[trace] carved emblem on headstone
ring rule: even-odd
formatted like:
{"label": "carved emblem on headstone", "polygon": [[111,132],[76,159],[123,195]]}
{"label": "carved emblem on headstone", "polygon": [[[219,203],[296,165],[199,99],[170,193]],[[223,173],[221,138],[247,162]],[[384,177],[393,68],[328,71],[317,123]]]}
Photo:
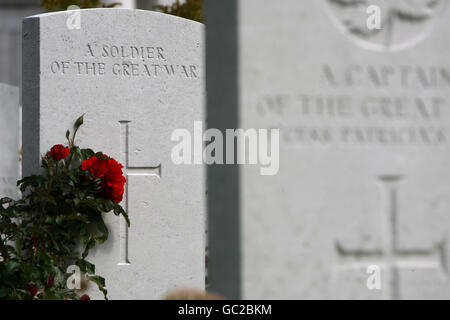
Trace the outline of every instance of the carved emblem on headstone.
{"label": "carved emblem on headstone", "polygon": [[[327,0],[339,23],[343,31],[359,44],[368,49],[383,51],[392,51],[405,49],[416,44],[425,38],[430,32],[433,25],[434,18],[441,12],[446,4],[444,0],[332,0]],[[376,6],[379,10],[379,14],[380,28],[370,28],[367,24],[368,19],[371,19],[371,14],[375,14],[367,10],[371,6]]]}

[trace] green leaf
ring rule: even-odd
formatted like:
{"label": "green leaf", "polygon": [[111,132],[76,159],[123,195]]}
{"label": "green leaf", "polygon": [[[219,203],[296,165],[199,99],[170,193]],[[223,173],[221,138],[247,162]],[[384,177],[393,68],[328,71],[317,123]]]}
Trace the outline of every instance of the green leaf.
{"label": "green leaf", "polygon": [[51,216],[47,216],[44,221],[45,223],[50,224],[54,222],[55,220],[55,218]]}
{"label": "green leaf", "polygon": [[22,179],[17,182],[17,186],[20,186],[20,190],[23,192],[28,187],[41,187],[44,183],[44,178],[45,177],[33,175],[35,176],[29,176]]}
{"label": "green leaf", "polygon": [[48,193],[48,191],[43,188],[37,188],[34,193],[29,196],[32,198],[39,198],[40,200],[44,200],[56,206],[57,205],[56,201],[54,197]]}
{"label": "green leaf", "polygon": [[82,156],[82,154],[80,148],[76,146],[73,146],[71,150],[73,154],[77,156],[79,158],[83,157]]}
{"label": "green leaf", "polygon": [[58,215],[56,218],[55,222],[60,225],[63,221],[65,218],[63,215]]}
{"label": "green leaf", "polygon": [[103,277],[97,276],[88,276],[89,280],[90,280],[97,284],[97,285],[99,289],[104,295],[105,300],[108,300],[107,295],[107,291],[105,287],[105,280]]}
{"label": "green leaf", "polygon": [[94,274],[95,272],[95,265],[83,259],[78,259],[76,263],[77,266],[79,266],[81,271],[85,273]]}
{"label": "green leaf", "polygon": [[97,242],[94,236],[92,235],[88,235],[90,236],[85,237],[83,241],[85,244],[85,248],[82,254],[82,257],[83,259],[86,258],[89,252],[89,250],[95,246]]}
{"label": "green leaf", "polygon": [[79,117],[76,121],[74,125],[75,130],[79,130],[78,129],[84,122],[84,115],[86,114],[83,114],[83,115]]}
{"label": "green leaf", "polygon": [[127,223],[128,227],[130,227],[130,222],[128,214],[125,211],[120,205],[116,204],[115,203],[114,210],[115,211],[113,211],[116,216],[118,216],[122,215],[125,220]]}
{"label": "green leaf", "polygon": [[3,271],[5,276],[9,276],[16,272],[17,271],[19,271],[20,264],[18,262],[14,261],[11,261],[7,262],[3,262],[4,271]]}
{"label": "green leaf", "polygon": [[102,152],[98,152],[94,154],[96,155],[95,156],[101,159],[108,160],[108,156],[107,158]]}
{"label": "green leaf", "polygon": [[96,203],[95,200],[91,199],[86,199],[81,201],[81,205],[87,206],[88,207],[96,211],[98,211],[98,208]]}
{"label": "green leaf", "polygon": [[94,282],[98,285],[104,287],[105,287],[106,283],[105,285],[105,280],[104,278],[100,276],[95,276],[92,275],[88,276],[89,280],[93,281]]}

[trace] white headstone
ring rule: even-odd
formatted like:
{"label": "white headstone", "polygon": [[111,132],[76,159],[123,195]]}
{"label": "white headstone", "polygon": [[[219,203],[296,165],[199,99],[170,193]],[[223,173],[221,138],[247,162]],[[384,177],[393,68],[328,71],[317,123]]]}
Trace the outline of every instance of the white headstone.
{"label": "white headstone", "polygon": [[16,199],[18,195],[16,184],[19,177],[19,121],[20,117],[19,98],[19,88],[12,86],[0,83],[0,126],[1,130],[0,139],[0,198],[5,197],[10,197]]}
{"label": "white headstone", "polygon": [[177,166],[172,163],[170,155],[173,144],[170,139],[174,129],[193,127],[193,122],[204,118],[204,98],[203,25],[188,20],[149,11],[118,9],[94,9],[81,11],[79,28],[69,29],[66,23],[75,12],[59,12],[29,17],[24,20],[23,92],[24,118],[24,175],[38,171],[39,156],[55,144],[63,142],[65,131],[73,125],[74,119],[85,113],[85,122],[78,138],[78,145],[102,151],[120,161],[124,166],[128,181],[128,195],[122,203],[131,218],[131,227],[127,230],[122,219],[106,214],[111,238],[90,257],[96,264],[98,273],[106,278],[109,294],[112,299],[159,299],[171,289],[181,287],[204,288],[205,280],[204,252],[205,184],[202,166]]}
{"label": "white headstone", "polygon": [[[368,29],[366,21],[377,17],[378,8],[369,8],[371,1],[318,0],[302,1],[294,0],[276,1],[246,0],[224,1],[205,1],[208,31],[207,62],[208,121],[210,127],[280,128],[280,172],[274,176],[261,176],[257,166],[240,167],[239,172],[217,166],[208,176],[215,178],[208,187],[209,201],[213,204],[210,214],[209,273],[211,288],[232,297],[258,298],[450,298],[449,255],[447,239],[450,231],[450,81],[449,10],[447,1],[379,1],[381,29]],[[233,246],[226,251],[227,242]],[[376,284],[379,274],[380,290]]]}

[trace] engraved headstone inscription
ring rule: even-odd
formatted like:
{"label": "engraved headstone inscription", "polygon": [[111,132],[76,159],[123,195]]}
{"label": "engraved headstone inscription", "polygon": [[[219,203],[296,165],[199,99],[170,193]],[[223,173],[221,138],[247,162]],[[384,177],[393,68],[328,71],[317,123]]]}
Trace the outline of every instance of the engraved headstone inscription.
{"label": "engraved headstone inscription", "polygon": [[[29,17],[24,20],[23,41],[24,167],[24,175],[37,172],[39,163],[39,155],[56,143],[62,143],[65,131],[80,114],[85,114],[85,122],[78,139],[78,144],[108,153],[123,164],[127,180],[126,191],[122,204],[130,216],[131,226],[111,215],[105,215],[110,232],[110,239],[89,257],[96,265],[96,272],[106,278],[109,297],[113,299],[160,299],[169,291],[176,288],[205,288],[205,225],[205,184],[202,166],[177,166],[171,160],[171,133],[178,128],[191,128],[195,120],[204,120],[203,25],[192,21],[149,11],[121,9],[91,9],[86,10],[51,13]],[[73,14],[80,14],[77,24],[66,24]],[[91,293],[97,291],[94,284]]]}
{"label": "engraved headstone inscription", "polygon": [[[220,128],[280,128],[280,169],[276,176],[261,176],[254,166],[209,169],[209,175],[222,180],[208,186],[210,202],[210,266],[209,273],[211,288],[231,297],[258,298],[346,298],[362,299],[450,298],[450,278],[448,272],[448,237],[450,229],[450,82],[449,9],[447,1],[406,1],[285,0],[281,6],[277,1],[236,0],[232,1],[207,1],[207,81],[209,126]],[[369,19],[378,19],[382,28],[372,28]],[[223,11],[236,18],[221,18]]]}

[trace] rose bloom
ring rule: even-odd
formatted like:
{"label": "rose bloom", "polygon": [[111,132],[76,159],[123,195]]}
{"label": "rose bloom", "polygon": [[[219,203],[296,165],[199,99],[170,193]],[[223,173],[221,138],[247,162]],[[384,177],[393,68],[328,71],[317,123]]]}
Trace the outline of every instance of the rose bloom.
{"label": "rose bloom", "polygon": [[80,300],[90,300],[90,297],[86,294],[82,295],[79,299]]}
{"label": "rose bloom", "polygon": [[38,289],[36,285],[37,284],[29,284],[26,290],[30,295],[35,296],[37,293]]}
{"label": "rose bloom", "polygon": [[123,172],[122,170],[123,166],[114,159],[106,156],[109,159],[103,159],[96,156],[92,156],[87,160],[83,161],[81,166],[82,170],[89,171],[92,175],[94,179],[100,179],[101,183],[102,192],[102,196],[107,199],[114,201],[115,203],[119,203],[123,200],[124,186],[127,179],[123,176]]}
{"label": "rose bloom", "polygon": [[64,147],[63,145],[59,144],[53,146],[50,151],[50,157],[57,161],[64,159],[70,154],[70,148]]}
{"label": "rose bloom", "polygon": [[82,170],[86,170],[90,172],[94,178],[95,179],[102,178],[107,174],[109,167],[108,169],[108,164],[107,160],[102,159],[97,157],[98,156],[92,156],[87,160],[83,161],[81,166]]}

